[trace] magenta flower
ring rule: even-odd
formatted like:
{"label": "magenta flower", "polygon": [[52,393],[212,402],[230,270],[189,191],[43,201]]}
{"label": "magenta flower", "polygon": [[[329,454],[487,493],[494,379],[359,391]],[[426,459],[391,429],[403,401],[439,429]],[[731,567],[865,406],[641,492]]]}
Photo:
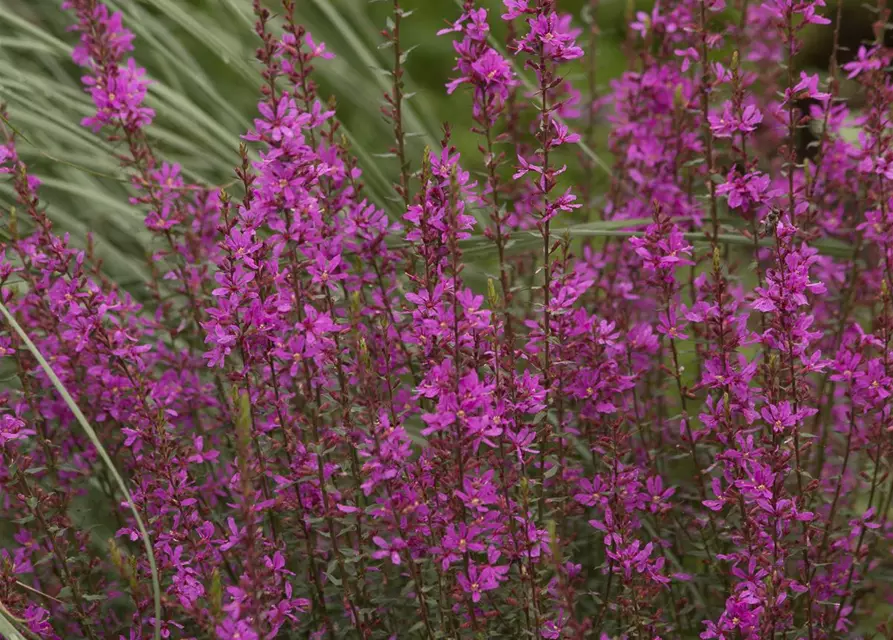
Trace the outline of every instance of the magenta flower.
{"label": "magenta flower", "polygon": [[733,209],[741,208],[747,210],[769,202],[777,195],[777,191],[771,190],[771,180],[769,176],[757,172],[741,175],[734,171],[727,175],[726,182],[719,184],[716,188],[716,194],[728,197],[728,206]]}
{"label": "magenta flower", "polygon": [[796,426],[798,422],[798,418],[792,411],[790,401],[784,401],[776,405],[768,405],[761,410],[761,415],[768,425],[777,433],[781,433],[788,428]]}
{"label": "magenta flower", "polygon": [[848,79],[853,79],[863,73],[880,70],[884,64],[881,52],[875,48],[867,48],[864,46],[860,46],[857,52],[856,59],[843,65],[843,69],[848,72]]}
{"label": "magenta flower", "polygon": [[675,488],[671,487],[664,489],[663,482],[660,476],[653,476],[646,481],[646,491],[645,495],[648,502],[648,508],[652,513],[656,513],[668,511],[672,505],[667,504],[668,499],[675,494]]}
{"label": "magenta flower", "polygon": [[396,565],[400,565],[402,560],[400,553],[407,548],[406,542],[399,538],[393,538],[390,542],[379,536],[374,536],[373,541],[379,548],[371,553],[374,559],[389,558],[392,564]]}
{"label": "magenta flower", "polygon": [[483,55],[473,62],[471,67],[475,75],[475,82],[483,85],[487,87],[494,86],[492,87],[506,88],[511,86],[513,82],[513,73],[510,64],[492,48],[488,48]]}
{"label": "magenta flower", "polygon": [[749,133],[755,131],[763,120],[763,116],[759,109],[753,105],[748,105],[744,107],[740,114],[736,113],[731,102],[725,101],[721,115],[711,114],[708,117],[713,135],[720,138],[728,138],[737,133]]}
{"label": "magenta flower", "polygon": [[808,98],[823,101],[830,98],[830,94],[818,91],[819,76],[815,74],[810,75],[805,72],[800,72],[800,82],[786,92],[785,97],[785,101]]}
{"label": "magenta flower", "polygon": [[487,567],[479,569],[477,565],[470,562],[466,572],[457,574],[456,578],[460,586],[465,593],[470,595],[473,602],[478,603],[481,599],[482,593],[488,591],[498,588],[498,583],[495,579],[491,570]]}

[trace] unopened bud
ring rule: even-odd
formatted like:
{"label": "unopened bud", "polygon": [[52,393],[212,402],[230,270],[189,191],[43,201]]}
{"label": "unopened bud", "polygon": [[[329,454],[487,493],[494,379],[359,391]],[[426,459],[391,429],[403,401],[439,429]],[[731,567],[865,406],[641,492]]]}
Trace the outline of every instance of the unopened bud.
{"label": "unopened bud", "polygon": [[677,110],[683,109],[687,106],[684,97],[681,85],[677,85],[675,89],[674,96],[674,105]]}
{"label": "unopened bud", "polygon": [[488,278],[488,298],[491,308],[498,308],[500,300],[499,301],[499,296],[496,290],[494,281],[492,278]]}
{"label": "unopened bud", "polygon": [[128,556],[129,571],[127,573],[128,582],[132,593],[137,593],[139,590],[139,584],[136,578],[137,574],[137,558],[134,556]]}
{"label": "unopened bud", "polygon": [[115,566],[118,571],[126,575],[126,572],[120,548],[118,547],[114,538],[110,538],[108,542],[109,553],[113,566]]}
{"label": "unopened bud", "polygon": [[209,600],[212,613],[217,617],[222,613],[222,584],[221,575],[219,569],[215,568],[211,578],[211,584],[209,590]]}
{"label": "unopened bud", "polygon": [[365,364],[369,364],[369,353],[368,346],[364,337],[361,336],[359,339],[359,348],[361,361]]}
{"label": "unopened bud", "polygon": [[560,545],[557,532],[557,527],[554,520],[549,520],[547,523],[547,528],[553,560],[556,565],[560,565],[562,560]]}

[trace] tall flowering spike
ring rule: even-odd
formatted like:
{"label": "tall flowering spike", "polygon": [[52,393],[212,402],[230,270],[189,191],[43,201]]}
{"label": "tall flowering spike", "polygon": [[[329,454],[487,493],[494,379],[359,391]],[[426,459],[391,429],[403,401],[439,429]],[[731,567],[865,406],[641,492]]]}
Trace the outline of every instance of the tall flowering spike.
{"label": "tall flowering spike", "polygon": [[[174,318],[173,302],[162,302],[170,285],[159,280],[172,281],[194,325],[202,321],[198,300],[205,295],[202,284],[209,276],[216,251],[216,229],[220,203],[216,191],[199,185],[184,183],[179,166],[159,160],[147,139],[145,131],[154,118],[154,111],[144,105],[149,82],[145,72],[128,53],[133,50],[134,34],[123,26],[120,12],[111,13],[107,6],[95,0],[66,0],[61,7],[74,13],[78,21],[70,28],[80,34],[80,43],[74,48],[73,59],[88,72],[82,80],[97,110],[81,123],[114,143],[122,143],[127,149],[120,157],[121,165],[129,170],[133,189],[138,193],[129,202],[144,208],[145,225],[156,237],[162,248],[155,248],[151,268],[154,276],[150,286],[158,305],[158,314],[169,334],[175,335],[182,330],[181,320]],[[163,273],[157,273],[156,263],[162,265]]]}
{"label": "tall flowering spike", "polygon": [[96,114],[85,118],[81,123],[97,132],[104,126],[121,127],[127,130],[139,130],[150,124],[155,115],[153,110],[142,105],[148,85],[144,69],[138,67],[133,58],[125,57],[133,48],[134,34],[123,26],[121,12],[111,13],[105,4],[91,0],[67,0],[62,3],[62,8],[76,12],[78,23],[71,28],[80,33],[80,42],[73,52],[73,60],[90,71],[83,80],[97,108]]}
{"label": "tall flowering spike", "polygon": [[488,39],[490,32],[487,9],[474,9],[474,2],[467,2],[464,7],[465,11],[455,23],[449,28],[439,31],[438,35],[457,33],[462,34],[462,39],[452,43],[458,58],[455,70],[459,75],[447,84],[447,93],[451,94],[462,85],[467,84],[473,88],[474,101],[473,114],[476,120],[484,126],[492,127],[504,109],[512,90],[518,83],[510,62],[490,46]]}

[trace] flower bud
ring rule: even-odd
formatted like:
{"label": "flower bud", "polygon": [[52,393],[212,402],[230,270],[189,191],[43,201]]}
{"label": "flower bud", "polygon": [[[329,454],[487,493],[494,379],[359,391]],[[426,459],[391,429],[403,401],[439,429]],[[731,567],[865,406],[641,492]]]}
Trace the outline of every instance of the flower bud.
{"label": "flower bud", "polygon": [[108,542],[109,554],[112,563],[119,572],[126,575],[125,567],[124,564],[120,549],[117,545],[114,538],[110,538]]}
{"label": "flower bud", "polygon": [[219,617],[222,611],[222,584],[221,575],[219,569],[215,568],[211,578],[211,584],[208,591],[208,595],[211,611],[215,617]]}
{"label": "flower bud", "polygon": [[139,584],[136,578],[138,574],[137,557],[132,555],[128,557],[129,570],[125,574],[128,580],[131,592],[135,594],[139,591]]}
{"label": "flower bud", "polygon": [[488,278],[488,299],[491,307],[495,309],[499,307],[500,301],[499,296],[496,290],[494,281],[492,278]]}
{"label": "flower bud", "polygon": [[550,519],[547,523],[547,530],[549,537],[550,546],[554,563],[559,566],[562,562],[561,551],[557,531],[556,521]]}
{"label": "flower bud", "polygon": [[364,367],[367,369],[371,368],[371,361],[367,343],[366,342],[364,337],[360,335],[359,342],[360,360]]}
{"label": "flower bud", "polygon": [[421,171],[423,176],[427,175],[430,171],[431,161],[431,151],[430,147],[426,146],[423,151],[423,155],[421,165]]}
{"label": "flower bud", "polygon": [[681,85],[677,85],[675,89],[674,96],[674,106],[677,110],[681,110],[686,108],[687,104],[684,97]]}

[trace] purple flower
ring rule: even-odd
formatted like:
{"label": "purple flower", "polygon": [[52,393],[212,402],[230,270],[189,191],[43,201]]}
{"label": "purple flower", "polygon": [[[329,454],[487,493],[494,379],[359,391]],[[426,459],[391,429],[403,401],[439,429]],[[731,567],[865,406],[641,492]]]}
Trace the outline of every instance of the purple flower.
{"label": "purple flower", "polygon": [[830,99],[830,94],[818,91],[819,76],[815,74],[810,75],[805,72],[800,72],[800,82],[793,87],[787,90],[785,96],[786,101],[808,98],[822,101]]}
{"label": "purple flower", "polygon": [[492,571],[488,566],[480,570],[475,563],[470,563],[466,572],[457,574],[456,578],[460,586],[465,593],[470,595],[473,602],[478,603],[481,599],[482,593],[488,591],[498,588],[498,583],[495,579]]}
{"label": "purple flower", "polygon": [[856,59],[843,65],[843,69],[848,72],[848,79],[853,79],[863,73],[880,70],[884,64],[880,51],[875,48],[867,48],[864,46],[860,46],[857,52]]}
{"label": "purple flower", "polygon": [[763,116],[759,109],[753,105],[746,105],[740,113],[735,112],[734,105],[729,101],[725,101],[721,115],[710,114],[708,118],[713,135],[719,138],[728,138],[737,133],[749,133],[755,131],[763,120]]}
{"label": "purple flower", "polygon": [[793,427],[798,424],[798,418],[792,411],[790,401],[784,401],[776,405],[769,404],[760,411],[761,415],[768,425],[777,433],[781,433],[788,428]]}
{"label": "purple flower", "polygon": [[749,211],[756,206],[769,202],[777,195],[777,191],[770,189],[771,181],[770,176],[756,172],[740,175],[735,170],[728,174],[726,182],[719,184],[716,188],[716,195],[727,196],[729,207],[733,209],[741,208]]}
{"label": "purple flower", "polygon": [[401,560],[400,552],[407,548],[406,542],[399,538],[393,538],[390,542],[379,536],[374,536],[373,541],[379,548],[371,553],[374,559],[389,558],[394,565],[401,565]]}
{"label": "purple flower", "polygon": [[568,61],[581,57],[583,53],[582,49],[576,45],[575,38],[568,28],[568,22],[559,17],[555,12],[546,14],[540,14],[529,20],[530,32],[519,44],[519,48],[534,53],[542,46],[545,56],[557,61]]}

